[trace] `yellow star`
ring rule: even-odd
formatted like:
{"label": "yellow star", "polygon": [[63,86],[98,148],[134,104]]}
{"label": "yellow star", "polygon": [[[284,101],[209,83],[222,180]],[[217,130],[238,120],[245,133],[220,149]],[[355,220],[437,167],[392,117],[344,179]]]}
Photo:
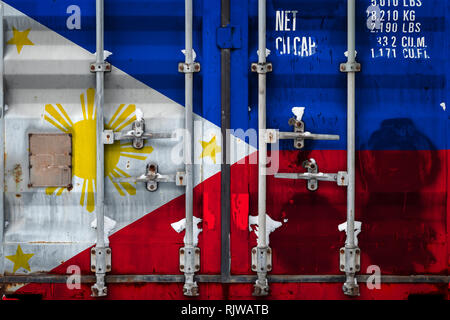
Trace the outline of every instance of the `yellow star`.
{"label": "yellow star", "polygon": [[209,157],[213,160],[214,163],[216,163],[216,154],[221,152],[221,147],[217,145],[216,140],[216,136],[214,136],[209,142],[201,141],[202,140],[199,141],[202,145],[203,150],[201,155],[200,158]]}
{"label": "yellow star", "polygon": [[19,55],[22,49],[24,45],[33,45],[35,44],[28,39],[28,35],[32,29],[28,29],[24,31],[18,31],[14,26],[13,28],[13,38],[12,38],[6,43],[12,45],[16,45]]}
{"label": "yellow star", "polygon": [[34,254],[24,254],[19,244],[18,246],[15,255],[7,256],[5,257],[14,263],[14,267],[13,272],[14,273],[21,267],[31,272],[30,267],[28,261]]}

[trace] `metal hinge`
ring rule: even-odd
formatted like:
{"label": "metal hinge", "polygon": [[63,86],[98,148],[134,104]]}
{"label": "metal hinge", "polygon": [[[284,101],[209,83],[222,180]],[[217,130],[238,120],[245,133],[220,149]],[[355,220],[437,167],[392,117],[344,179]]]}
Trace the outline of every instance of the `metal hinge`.
{"label": "metal hinge", "polygon": [[237,26],[229,25],[225,27],[221,27],[217,29],[217,44],[220,49],[240,49],[242,45],[241,33],[241,29],[240,26]]}
{"label": "metal hinge", "polygon": [[252,63],[251,66],[251,71],[260,74],[265,74],[273,71],[273,68],[272,63]]}
{"label": "metal hinge", "polygon": [[272,271],[272,250],[270,247],[262,248],[254,247],[251,252],[251,261],[252,263],[251,268],[253,272],[268,272]]}
{"label": "metal hinge", "polygon": [[[97,274],[105,274],[111,271],[112,267],[111,250],[109,247],[95,247],[91,249],[91,271]],[[91,288],[93,297],[103,297],[107,295],[107,288],[103,281],[100,285],[97,283]]]}
{"label": "metal hinge", "polygon": [[94,73],[99,72],[111,72],[112,68],[111,64],[107,62],[103,62],[105,63],[91,63],[90,66],[90,72]]}
{"label": "metal hinge", "polygon": [[179,251],[179,259],[180,263],[179,268],[181,272],[192,273],[194,273],[200,271],[200,248],[196,247],[189,248],[185,247],[181,247]]}
{"label": "metal hinge", "polygon": [[180,62],[178,65],[178,71],[181,73],[197,73],[201,71],[201,67],[200,63],[196,62],[189,64],[184,62]]}
{"label": "metal hinge", "polygon": [[361,70],[361,64],[356,62],[351,63],[347,62],[348,63],[344,63],[340,64],[340,71],[343,72],[360,72]]}

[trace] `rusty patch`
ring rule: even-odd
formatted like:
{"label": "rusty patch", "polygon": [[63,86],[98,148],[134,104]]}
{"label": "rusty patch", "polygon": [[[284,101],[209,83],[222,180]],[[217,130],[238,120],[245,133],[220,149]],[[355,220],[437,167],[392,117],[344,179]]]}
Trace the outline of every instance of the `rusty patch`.
{"label": "rusty patch", "polygon": [[21,198],[22,197],[21,194],[16,194],[17,199],[18,198]]}
{"label": "rusty patch", "polygon": [[22,168],[20,164],[16,164],[14,167],[13,172],[14,179],[16,183],[17,184],[18,184],[23,181],[23,176],[22,178],[23,173]]}

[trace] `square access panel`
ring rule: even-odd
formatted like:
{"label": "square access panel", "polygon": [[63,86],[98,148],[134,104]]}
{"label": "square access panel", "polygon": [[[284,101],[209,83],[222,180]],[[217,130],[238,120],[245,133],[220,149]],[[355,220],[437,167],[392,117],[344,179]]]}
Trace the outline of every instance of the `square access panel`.
{"label": "square access panel", "polygon": [[29,133],[29,173],[30,183],[29,187],[72,187],[72,134]]}

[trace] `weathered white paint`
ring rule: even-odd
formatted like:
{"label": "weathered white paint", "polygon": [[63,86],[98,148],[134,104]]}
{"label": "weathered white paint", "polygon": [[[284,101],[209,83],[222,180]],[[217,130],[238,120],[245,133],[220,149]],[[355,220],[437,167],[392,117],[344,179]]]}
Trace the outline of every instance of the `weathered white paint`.
{"label": "weathered white paint", "polygon": [[[355,230],[354,234],[355,240],[355,245],[358,246],[358,239],[357,237],[361,231],[362,223],[363,222],[357,221],[354,222]],[[347,234],[347,222],[343,223],[338,226],[338,229],[340,232],[345,231]]]}
{"label": "weathered white paint", "polygon": [[[198,225],[201,221],[202,223],[202,219],[194,216],[193,218],[194,220],[193,229],[194,227],[194,232],[193,236],[194,246],[197,246],[198,242],[198,237],[201,231],[203,230],[198,227]],[[177,222],[171,224],[171,226],[177,233],[181,233],[185,229],[186,225],[186,220],[185,218]],[[183,240],[185,244],[186,242],[186,235]]]}
{"label": "weathered white paint", "polygon": [[303,116],[305,111],[305,107],[296,107],[292,108],[292,110],[293,113],[296,117],[297,121],[302,121]]}
{"label": "weathered white paint", "polygon": [[[278,221],[273,220],[270,216],[266,214],[266,234],[267,244],[271,243],[270,242],[270,234],[283,225],[283,223]],[[258,216],[251,216],[250,214],[249,219],[249,231],[251,232],[253,231],[258,238]],[[284,222],[287,223],[288,219],[285,219]]]}
{"label": "weathered white paint", "polygon": [[[196,53],[194,49],[192,50],[193,52],[193,60],[195,63],[196,57]],[[186,55],[186,50],[184,49],[180,51],[185,55]]]}
{"label": "weathered white paint", "polygon": [[[106,216],[104,218],[104,240],[106,245],[110,244],[109,243],[109,235],[112,234],[112,231],[115,227],[117,223],[116,221]],[[94,229],[98,228],[97,227],[97,220],[96,218],[92,221],[91,226]]]}

